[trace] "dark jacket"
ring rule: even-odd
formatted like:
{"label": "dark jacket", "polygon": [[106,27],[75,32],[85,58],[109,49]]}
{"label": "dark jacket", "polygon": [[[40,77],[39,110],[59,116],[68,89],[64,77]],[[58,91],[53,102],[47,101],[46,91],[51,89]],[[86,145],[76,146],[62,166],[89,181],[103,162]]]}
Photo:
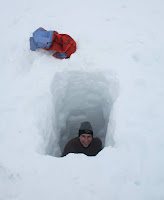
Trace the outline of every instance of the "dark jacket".
{"label": "dark jacket", "polygon": [[80,141],[79,137],[77,137],[72,139],[66,144],[68,145],[66,145],[63,153],[63,157],[64,156],[70,153],[82,153],[88,156],[94,156],[98,154],[102,149],[102,143],[100,139],[98,138],[93,138],[91,143],[87,148],[83,147],[83,146]]}

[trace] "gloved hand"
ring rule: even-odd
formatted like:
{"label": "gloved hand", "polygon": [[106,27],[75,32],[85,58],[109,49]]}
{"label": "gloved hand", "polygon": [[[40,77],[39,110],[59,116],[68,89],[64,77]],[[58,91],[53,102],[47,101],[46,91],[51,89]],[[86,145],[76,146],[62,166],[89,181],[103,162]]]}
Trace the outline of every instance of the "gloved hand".
{"label": "gloved hand", "polygon": [[67,54],[66,53],[56,52],[53,56],[57,58],[59,58],[63,59],[67,57]]}

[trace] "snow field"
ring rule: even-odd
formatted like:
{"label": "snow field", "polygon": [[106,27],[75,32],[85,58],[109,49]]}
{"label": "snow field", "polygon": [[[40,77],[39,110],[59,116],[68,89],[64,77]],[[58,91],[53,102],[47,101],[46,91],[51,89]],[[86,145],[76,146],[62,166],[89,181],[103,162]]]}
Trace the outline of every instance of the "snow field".
{"label": "snow field", "polygon": [[[159,0],[131,1],[127,0],[107,1],[51,1],[23,1],[17,0],[13,2],[5,1],[1,2],[1,43],[2,47],[0,51],[0,142],[0,200],[59,199],[63,200],[68,199],[120,200],[124,199],[163,200],[164,196],[163,188],[164,184],[164,162],[163,155],[164,145],[163,141],[164,97],[163,61],[164,30],[162,25],[163,13],[163,1]],[[29,51],[29,38],[34,30],[41,26],[49,30],[56,30],[62,33],[70,34],[77,42],[77,52],[68,60],[58,60],[51,57],[52,52],[41,50],[34,52]],[[91,119],[97,136],[101,137],[105,148],[95,157],[90,158],[84,155],[75,155],[71,154],[63,158],[60,158],[63,146],[70,137],[74,137],[81,120]]]}

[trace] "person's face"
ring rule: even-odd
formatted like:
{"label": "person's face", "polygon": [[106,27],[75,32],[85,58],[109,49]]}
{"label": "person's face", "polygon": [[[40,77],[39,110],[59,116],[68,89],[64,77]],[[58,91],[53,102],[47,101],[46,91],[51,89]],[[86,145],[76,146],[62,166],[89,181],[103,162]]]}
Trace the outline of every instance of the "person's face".
{"label": "person's face", "polygon": [[84,147],[88,147],[89,145],[92,141],[92,135],[88,134],[81,134],[79,137],[81,143]]}

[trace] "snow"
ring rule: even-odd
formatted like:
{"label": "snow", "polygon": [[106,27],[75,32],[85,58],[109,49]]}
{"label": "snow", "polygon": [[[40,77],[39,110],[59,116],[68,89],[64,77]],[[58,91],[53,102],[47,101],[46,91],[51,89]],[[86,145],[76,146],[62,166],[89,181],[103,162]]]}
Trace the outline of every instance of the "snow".
{"label": "snow", "polygon": [[[118,200],[127,199],[160,200],[164,199],[164,160],[163,156],[164,148],[163,124],[164,114],[164,70],[163,66],[164,62],[163,52],[164,48],[163,8],[164,4],[162,0],[156,0],[132,1],[128,0],[76,1],[51,1],[33,0],[24,1],[16,0],[12,2],[6,1],[1,2],[1,43],[0,58],[1,62],[0,71],[0,200],[58,199],[63,200],[68,199]],[[59,60],[52,57],[52,53],[41,50],[35,52],[29,51],[29,38],[34,30],[41,26],[48,30],[53,30],[71,35],[77,43],[77,51],[68,60]],[[70,154],[63,158],[60,157],[64,147],[69,139],[76,136],[80,123],[85,120],[89,120],[93,124],[94,134],[102,139],[104,149],[95,157],[88,157],[82,154]]]}

